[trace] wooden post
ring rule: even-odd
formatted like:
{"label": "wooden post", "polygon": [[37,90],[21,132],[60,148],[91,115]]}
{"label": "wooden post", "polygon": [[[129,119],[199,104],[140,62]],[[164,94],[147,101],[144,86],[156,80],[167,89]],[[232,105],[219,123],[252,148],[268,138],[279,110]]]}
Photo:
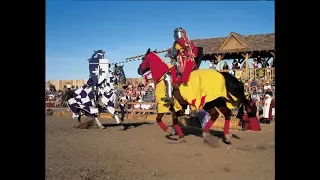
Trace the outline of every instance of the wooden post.
{"label": "wooden post", "polygon": [[249,66],[248,61],[250,57],[251,59],[252,53],[247,53],[243,54],[242,52],[241,56],[242,55],[244,59],[245,57],[245,78],[248,79],[249,75]]}
{"label": "wooden post", "polygon": [[275,52],[270,52],[274,58],[275,58]]}
{"label": "wooden post", "polygon": [[129,103],[125,102],[125,107],[126,115],[126,119],[128,119],[128,104]]}
{"label": "wooden post", "polygon": [[221,64],[221,60],[223,60],[224,56],[224,54],[221,55],[221,54],[217,55],[214,55],[214,56],[218,61],[218,68],[217,66],[218,71],[221,71],[222,69]]}

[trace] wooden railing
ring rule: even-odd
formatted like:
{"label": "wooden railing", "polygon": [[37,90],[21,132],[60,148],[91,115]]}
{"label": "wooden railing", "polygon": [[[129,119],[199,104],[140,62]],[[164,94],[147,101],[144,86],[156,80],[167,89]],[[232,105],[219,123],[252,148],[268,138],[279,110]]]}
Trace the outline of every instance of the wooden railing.
{"label": "wooden railing", "polygon": [[[233,70],[235,71],[235,76],[238,78],[245,79],[249,79],[258,78],[257,69],[260,69],[258,68],[248,68],[248,77],[246,77],[245,69],[232,69]],[[265,80],[272,81],[275,77],[275,68],[264,68],[265,70]],[[222,72],[229,72],[231,69],[227,69],[225,70],[219,70]]]}
{"label": "wooden railing", "polygon": [[[120,104],[124,104],[125,111],[126,113],[125,118],[128,119],[128,116],[130,112],[151,113],[157,113],[157,111],[156,107],[157,103],[155,102],[120,102]],[[134,108],[129,108],[129,105],[138,105],[136,104],[152,105],[156,106],[155,107],[151,109]],[[237,110],[232,110],[232,114],[234,117],[237,113]],[[52,104],[55,102],[53,101],[46,101],[46,106],[47,108],[47,104],[51,103]],[[120,112],[120,108],[116,108],[115,110],[119,112]],[[166,112],[166,113],[170,114],[170,111]],[[49,108],[51,107],[53,106],[49,106]]]}
{"label": "wooden railing", "polygon": [[[151,109],[142,109],[141,107],[139,108],[133,108],[133,106],[138,104],[151,105],[155,106],[158,104],[155,102],[120,102],[120,104],[124,104],[124,106],[126,114],[126,118],[128,118],[128,113],[133,112],[139,112],[140,114],[140,112],[144,113],[142,112],[149,113],[155,113],[157,112],[156,107],[155,107]],[[56,102],[54,101],[46,101],[46,107],[50,108],[55,106],[52,105]],[[114,110],[119,111],[120,111],[120,108],[117,108]],[[129,105],[132,105],[131,109],[130,107],[129,109]],[[169,110],[168,113],[170,113]]]}
{"label": "wooden railing", "polygon": [[[157,112],[156,108],[152,109],[142,109],[141,107],[139,108],[132,108],[134,107],[129,108],[129,105],[134,105],[132,106],[139,104],[149,105],[153,105],[155,106],[158,104],[155,102],[120,102],[120,104],[125,104],[124,108],[125,106],[126,117],[128,120],[128,116],[129,112],[138,112],[153,113],[157,113]],[[117,108],[116,111],[120,111],[120,108]]]}

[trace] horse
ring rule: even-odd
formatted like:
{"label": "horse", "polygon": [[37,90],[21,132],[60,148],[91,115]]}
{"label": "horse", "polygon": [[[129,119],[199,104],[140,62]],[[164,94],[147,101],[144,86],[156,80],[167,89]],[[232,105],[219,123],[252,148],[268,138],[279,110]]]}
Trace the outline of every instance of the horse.
{"label": "horse", "polygon": [[[178,117],[184,115],[184,111],[188,105],[191,107],[193,114],[197,113],[202,109],[209,113],[211,117],[203,129],[203,135],[204,143],[214,147],[219,147],[219,143],[218,139],[209,133],[212,125],[219,116],[218,110],[224,115],[225,119],[223,134],[224,134],[223,141],[227,144],[231,144],[231,134],[229,134],[229,130],[231,115],[231,109],[237,108],[242,104],[248,105],[248,102],[245,96],[243,83],[227,72],[221,72],[211,69],[199,69],[191,72],[188,84],[182,84],[179,86],[173,86],[173,93],[174,101],[173,105],[166,103],[163,98],[166,94],[165,89],[164,75],[168,72],[175,72],[177,67],[169,65],[159,56],[155,52],[151,52],[149,48],[143,58],[138,70],[138,74],[141,75],[151,70],[152,78],[156,81],[158,81],[156,87],[155,94],[157,102],[157,114],[156,121],[161,128],[170,135],[178,134],[180,143],[186,142],[181,128],[178,123]],[[173,128],[163,125],[162,118],[167,111],[171,111],[172,116]]]}
{"label": "horse", "polygon": [[123,68],[124,65],[120,65],[120,66],[116,64],[114,65],[114,69],[113,73],[118,77],[119,84],[118,82],[119,86],[121,84],[126,84],[126,76],[124,71]]}
{"label": "horse", "polygon": [[98,93],[98,102],[96,105],[93,96],[92,85],[93,81],[91,77],[90,77],[85,85],[76,90],[71,90],[67,92],[67,105],[72,113],[72,117],[78,119],[78,124],[80,127],[81,121],[81,116],[85,116],[89,118],[89,119],[93,118],[100,129],[105,129],[105,128],[98,119],[98,115],[102,110],[106,110],[113,115],[119,125],[121,126],[120,129],[123,130],[127,129],[123,121],[125,114],[124,108],[120,105],[121,118],[118,117],[117,112],[115,108],[118,104],[117,89],[114,87],[120,82],[126,82],[126,77],[125,79],[124,71],[121,70],[123,66],[119,68],[115,66],[113,72],[109,71],[109,77],[106,79],[99,85],[97,95]]}

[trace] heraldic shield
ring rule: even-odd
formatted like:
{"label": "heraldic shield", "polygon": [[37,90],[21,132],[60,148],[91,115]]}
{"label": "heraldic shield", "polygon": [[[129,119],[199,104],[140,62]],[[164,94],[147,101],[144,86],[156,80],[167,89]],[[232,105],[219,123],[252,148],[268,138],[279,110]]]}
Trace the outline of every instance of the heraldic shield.
{"label": "heraldic shield", "polygon": [[92,58],[89,61],[89,67],[90,75],[95,84],[99,84],[107,77],[109,69],[109,61],[108,59],[104,59]]}

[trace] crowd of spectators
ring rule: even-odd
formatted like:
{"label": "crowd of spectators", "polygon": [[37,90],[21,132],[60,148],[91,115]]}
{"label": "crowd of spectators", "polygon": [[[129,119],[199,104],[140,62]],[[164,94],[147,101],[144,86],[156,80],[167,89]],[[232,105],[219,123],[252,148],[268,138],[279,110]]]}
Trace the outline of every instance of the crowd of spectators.
{"label": "crowd of spectators", "polygon": [[266,98],[266,94],[268,94],[274,101],[275,99],[275,83],[273,80],[271,83],[262,79],[256,80],[257,79],[252,79],[250,82],[246,81],[245,81],[244,85],[245,91],[249,93],[252,99],[256,102],[256,106],[257,106],[259,111],[259,115],[263,114],[263,110],[264,102]]}
{"label": "crowd of spectators", "polygon": [[[268,94],[273,99],[275,99],[275,84],[274,79],[270,82],[267,80],[266,76],[270,76],[270,70],[271,69],[265,69],[265,77],[256,78],[250,79],[240,79],[241,75],[240,76],[236,76],[236,70],[239,69],[245,69],[245,63],[243,59],[241,60],[236,60],[236,59],[231,63],[231,67],[230,68],[226,61],[224,61],[223,65],[222,70],[227,71],[231,74],[239,78],[244,84],[245,92],[248,92],[253,100],[256,102],[256,105],[259,109],[259,114],[263,114],[263,109],[264,103],[266,96],[264,95]],[[270,63],[270,59],[263,58],[259,57],[253,59],[252,63],[250,65],[249,63],[249,68],[259,69],[260,68],[274,68],[275,66],[275,58],[273,58]],[[218,69],[217,68],[218,61],[211,60],[210,68],[214,69]],[[254,70],[255,74],[250,74],[250,76],[254,76],[257,77],[259,76]],[[270,77],[267,79],[272,79]]]}
{"label": "crowd of spectators", "polygon": [[[263,68],[274,68],[275,66],[275,61],[274,57],[270,63],[269,64],[270,59],[269,59],[258,57],[259,58],[254,58],[252,63],[250,65],[249,63],[249,68],[256,68],[254,69]],[[224,63],[222,67],[222,70],[232,70],[241,69],[245,69],[245,63],[243,59],[242,60],[238,60],[234,59],[231,65],[231,69],[225,60]],[[210,68],[217,69],[217,67],[218,61],[214,61],[213,59],[210,64]]]}
{"label": "crowd of spectators", "polygon": [[[132,113],[142,113],[133,111],[136,110],[143,110],[156,109],[156,105],[152,104],[148,104],[147,102],[155,102],[155,83],[151,80],[140,82],[140,83],[136,82],[131,84],[129,82],[121,87],[117,87],[120,89],[119,100],[121,102],[146,102],[141,104],[129,105],[128,106]],[[247,80],[241,79],[244,85],[245,92],[248,92],[253,100],[255,101],[257,106],[259,110],[259,114],[262,114],[263,107],[264,103],[265,95],[268,94],[275,100],[275,84],[274,80],[270,82],[262,78],[257,79],[253,78],[254,79]],[[52,93],[46,93],[47,100],[60,101],[62,92],[65,92],[69,90],[77,89],[78,87],[73,86],[69,83],[64,86],[63,91],[59,91]],[[258,60],[256,59],[253,60],[252,67],[257,68],[259,63],[264,67],[274,67],[274,59],[270,64],[263,58]],[[244,67],[241,63],[236,60],[232,64],[232,69],[238,69]],[[54,87],[50,86],[46,91],[48,92],[56,91]],[[229,69],[228,64],[225,62],[222,69]],[[55,99],[53,94],[55,94]]]}
{"label": "crowd of spectators", "polygon": [[[122,102],[155,102],[155,94],[154,96],[155,84],[150,80],[146,81],[144,82],[146,83],[139,82],[141,83],[136,83],[133,85],[129,83],[123,86],[123,90],[120,94],[119,101]],[[141,109],[145,110],[154,109],[156,108],[155,105],[151,104],[144,103],[142,104],[128,105],[128,108],[133,109],[132,113],[138,113],[133,111],[136,109]],[[142,112],[143,115],[146,112]]]}

